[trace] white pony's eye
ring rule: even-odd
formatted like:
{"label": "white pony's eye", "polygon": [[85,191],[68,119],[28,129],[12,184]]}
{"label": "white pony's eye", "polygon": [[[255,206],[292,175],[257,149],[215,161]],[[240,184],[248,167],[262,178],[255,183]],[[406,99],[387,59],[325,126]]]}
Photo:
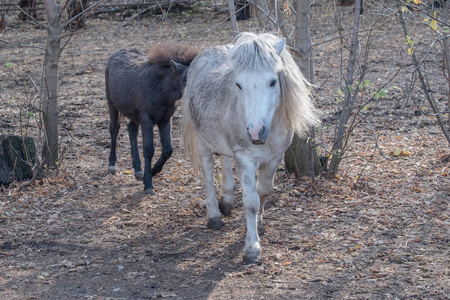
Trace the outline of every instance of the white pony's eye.
{"label": "white pony's eye", "polygon": [[240,84],[238,83],[236,83],[237,87],[242,90],[242,88]]}
{"label": "white pony's eye", "polygon": [[272,80],[270,84],[270,87],[274,87],[276,84],[277,80]]}

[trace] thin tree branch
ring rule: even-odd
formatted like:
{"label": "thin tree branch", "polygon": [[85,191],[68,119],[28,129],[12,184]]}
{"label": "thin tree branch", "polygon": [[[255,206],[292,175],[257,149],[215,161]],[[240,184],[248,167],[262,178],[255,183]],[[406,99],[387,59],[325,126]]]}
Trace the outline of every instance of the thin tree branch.
{"label": "thin tree branch", "polygon": [[41,23],[34,18],[30,15],[24,10],[20,6],[16,4],[15,6],[23,13],[33,21],[33,22],[46,29],[48,29],[47,25],[42,23]]}
{"label": "thin tree branch", "polygon": [[0,39],[0,43],[1,42],[12,45],[17,47],[24,48],[34,48],[39,49],[45,51],[45,48],[43,47],[37,46],[23,45],[10,42],[3,39]]}
{"label": "thin tree branch", "polygon": [[372,134],[374,138],[375,143],[378,150],[379,154],[387,160],[390,161],[394,161],[395,159],[390,158],[385,155],[380,146],[378,140],[377,135],[369,120],[367,119],[366,118],[365,123],[368,125],[372,132]]}
{"label": "thin tree branch", "polygon": [[[350,33],[341,35],[322,41],[318,42],[312,44],[312,47],[327,43],[331,42],[337,39],[340,39],[344,37],[351,36],[355,33],[353,32]],[[377,26],[362,30],[360,30],[359,29],[358,34],[372,31],[378,29],[382,27],[386,24],[390,22],[395,16],[396,15],[393,15],[390,17],[384,22]]]}
{"label": "thin tree branch", "polygon": [[97,8],[100,4],[106,1],[107,0],[100,0],[98,1],[87,8],[85,9],[81,12],[75,16],[73,17],[65,23],[65,27],[66,26],[78,18],[85,15],[89,13],[93,10]]}
{"label": "thin tree branch", "polygon": [[414,70],[412,71],[415,72],[416,72],[418,68],[422,65],[431,52],[432,48],[433,48],[435,43],[447,38],[450,37],[450,36],[446,35],[434,40],[429,47],[427,51],[423,57],[418,63],[418,64]]}

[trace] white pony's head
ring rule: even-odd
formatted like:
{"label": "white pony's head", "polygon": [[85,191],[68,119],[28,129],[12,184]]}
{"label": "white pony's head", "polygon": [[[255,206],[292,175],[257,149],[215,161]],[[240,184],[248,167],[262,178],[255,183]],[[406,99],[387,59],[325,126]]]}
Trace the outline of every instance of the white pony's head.
{"label": "white pony's head", "polygon": [[284,38],[280,38],[272,39],[267,37],[272,35],[256,35],[252,33],[244,33],[238,37],[234,46],[229,48],[227,57],[231,62],[235,75],[235,84],[234,88],[244,113],[248,137],[253,144],[264,144],[268,137],[273,117],[276,110],[280,104],[281,91],[279,73],[282,69],[282,63],[280,55],[284,49],[286,43]]}

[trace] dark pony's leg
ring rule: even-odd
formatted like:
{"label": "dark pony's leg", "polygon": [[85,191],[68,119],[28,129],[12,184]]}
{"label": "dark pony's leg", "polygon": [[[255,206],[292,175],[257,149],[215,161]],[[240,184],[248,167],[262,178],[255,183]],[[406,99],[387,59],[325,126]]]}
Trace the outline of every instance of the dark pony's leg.
{"label": "dark pony's leg", "polygon": [[110,104],[109,106],[110,118],[110,123],[109,128],[111,140],[111,145],[108,170],[109,170],[111,174],[115,174],[116,170],[116,163],[117,159],[116,155],[117,143],[117,138],[120,127],[119,118],[119,114],[118,110],[113,106],[115,105]]}
{"label": "dark pony's leg", "polygon": [[155,164],[151,170],[152,176],[154,176],[159,173],[162,169],[165,163],[171,156],[173,149],[172,150],[171,137],[171,121],[161,124],[158,125],[161,143],[162,145],[162,152],[161,156]]}
{"label": "dark pony's leg", "polygon": [[143,178],[143,174],[141,166],[141,161],[139,155],[138,145],[138,141],[137,141],[139,125],[136,124],[132,121],[130,121],[128,125],[128,130],[131,148],[132,161],[132,165],[135,171],[135,177],[136,179],[141,181]]}
{"label": "dark pony's leg", "polygon": [[146,194],[153,194],[154,192],[152,181],[151,162],[154,154],[153,133],[153,127],[154,125],[152,120],[147,116],[141,118],[141,126],[143,141],[143,152],[145,161],[144,172],[144,189]]}

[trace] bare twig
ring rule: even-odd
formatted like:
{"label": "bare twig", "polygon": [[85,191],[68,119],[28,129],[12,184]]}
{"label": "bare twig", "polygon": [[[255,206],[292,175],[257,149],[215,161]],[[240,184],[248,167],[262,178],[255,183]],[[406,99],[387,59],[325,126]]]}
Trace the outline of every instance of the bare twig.
{"label": "bare twig", "polygon": [[0,39],[0,43],[1,42],[12,45],[17,47],[24,48],[34,48],[39,49],[45,51],[45,48],[43,47],[38,46],[34,46],[18,44],[7,41],[3,39]]}
{"label": "bare twig", "polygon": [[[317,42],[312,44],[312,47],[327,43],[331,42],[337,39],[340,39],[344,37],[350,36],[354,34],[354,32],[346,34],[344,34],[322,41]],[[384,22],[377,26],[362,30],[359,30],[358,32],[359,34],[373,31],[382,27],[386,24],[390,22],[395,16],[396,15],[393,15],[390,17]]]}
{"label": "bare twig", "polygon": [[41,164],[35,164],[33,168],[33,174],[32,178],[28,181],[23,182],[20,186],[19,189],[21,189],[30,185],[34,184],[36,180],[44,165],[44,160],[43,160],[39,163]]}
{"label": "bare twig", "polygon": [[32,83],[36,91],[40,96],[41,94],[41,92],[39,88],[36,84],[32,77],[28,74],[27,75],[27,76]]}
{"label": "bare twig", "polygon": [[131,22],[132,21],[137,18],[149,11],[153,10],[157,7],[159,7],[162,11],[161,5],[160,7],[159,3],[152,6],[148,7],[131,17],[126,19],[127,21],[127,23],[123,24],[122,27],[124,27],[128,26]]}
{"label": "bare twig", "polygon": [[390,158],[385,155],[380,146],[379,143],[376,132],[368,119],[366,119],[365,122],[368,125],[372,132],[372,136],[373,135],[376,147],[378,149],[378,153],[387,160],[390,161],[394,161],[395,159]]}
{"label": "bare twig", "polygon": [[250,3],[259,11],[263,14],[262,15],[260,18],[267,17],[269,21],[275,25],[277,25],[277,22],[268,11],[265,10],[254,1],[253,0],[251,1],[247,1]]}
{"label": "bare twig", "polygon": [[412,71],[415,72],[416,72],[418,68],[422,65],[431,52],[432,48],[433,48],[435,43],[441,41],[450,37],[449,35],[446,35],[434,40],[429,47],[427,51],[423,57],[418,63],[418,64],[414,70]]}
{"label": "bare twig", "polygon": [[44,24],[38,21],[29,14],[28,13],[27,11],[23,10],[20,6],[16,4],[15,6],[23,13],[35,23],[42,27],[47,29],[47,26]]}
{"label": "bare twig", "polygon": [[100,0],[98,1],[87,8],[85,9],[81,12],[66,22],[66,26],[78,18],[79,18],[82,16],[86,15],[95,9],[102,3],[106,1],[107,0]]}

